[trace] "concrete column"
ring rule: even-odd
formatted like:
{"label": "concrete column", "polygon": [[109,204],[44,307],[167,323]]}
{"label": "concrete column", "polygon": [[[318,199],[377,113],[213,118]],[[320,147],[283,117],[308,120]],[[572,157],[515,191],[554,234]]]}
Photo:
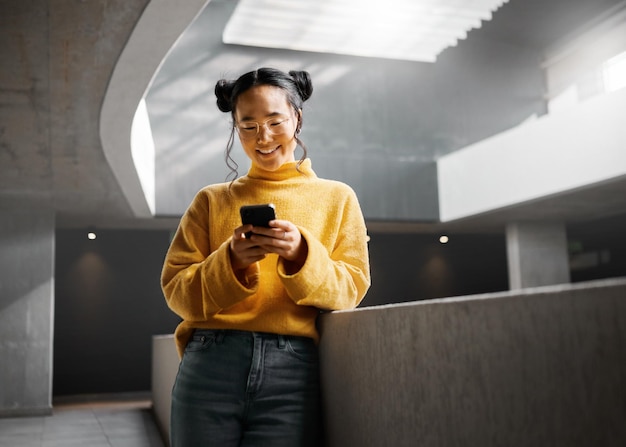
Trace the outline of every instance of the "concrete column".
{"label": "concrete column", "polygon": [[0,206],[0,417],[15,416],[46,415],[52,413],[52,388],[54,269],[54,214],[50,211],[30,211],[6,209]]}
{"label": "concrete column", "polygon": [[559,223],[516,222],[508,224],[506,230],[507,252],[510,289],[517,289],[566,283],[570,282],[567,242],[565,224]]}

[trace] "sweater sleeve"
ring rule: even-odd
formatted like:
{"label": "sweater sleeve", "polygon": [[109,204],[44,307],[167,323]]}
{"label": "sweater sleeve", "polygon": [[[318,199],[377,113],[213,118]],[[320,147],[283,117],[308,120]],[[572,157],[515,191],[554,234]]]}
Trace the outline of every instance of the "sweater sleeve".
{"label": "sweater sleeve", "polygon": [[202,201],[197,197],[182,218],[166,255],[161,276],[161,284],[168,306],[184,320],[193,321],[205,320],[209,316],[231,306],[253,294],[258,286],[258,264],[251,265],[246,273],[247,284],[242,284],[237,279],[230,264],[229,239],[211,252],[207,213],[201,205]]}
{"label": "sweater sleeve", "polygon": [[355,194],[352,191],[344,206],[341,223],[334,247],[329,249],[305,228],[299,228],[308,245],[308,256],[302,268],[294,275],[287,275],[283,263],[279,261],[278,273],[291,299],[299,305],[313,306],[323,310],[341,310],[355,308],[362,300],[370,285],[370,273],[367,241],[368,237],[363,217]]}

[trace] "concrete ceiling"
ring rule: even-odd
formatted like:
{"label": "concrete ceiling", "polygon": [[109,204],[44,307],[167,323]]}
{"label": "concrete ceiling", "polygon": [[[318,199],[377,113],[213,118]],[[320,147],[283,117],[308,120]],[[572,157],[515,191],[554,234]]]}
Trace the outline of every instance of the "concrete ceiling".
{"label": "concrete ceiling", "polygon": [[[90,225],[131,228],[168,228],[176,225],[176,219],[136,218],[104,154],[100,136],[100,114],[105,94],[116,64],[139,18],[149,4],[148,0],[112,0],[105,2],[27,0],[18,2],[0,1],[0,56],[4,62],[0,67],[0,211],[17,208],[48,208],[56,213],[58,227],[77,227]],[[607,217],[618,226],[626,226],[626,179],[546,199],[444,225],[401,223],[394,225],[373,222],[371,228],[405,231],[438,231],[442,227],[463,231],[499,231],[507,221],[545,219],[577,222]],[[611,8],[624,3],[618,0],[511,0],[496,13],[493,20],[470,34],[469,38],[499,39],[520,45],[545,50],[568,38],[572,32]]]}

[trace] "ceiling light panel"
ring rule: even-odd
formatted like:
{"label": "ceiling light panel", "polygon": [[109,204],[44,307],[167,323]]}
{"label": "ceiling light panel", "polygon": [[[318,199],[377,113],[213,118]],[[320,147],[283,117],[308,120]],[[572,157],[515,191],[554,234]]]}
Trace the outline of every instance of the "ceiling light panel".
{"label": "ceiling light panel", "polygon": [[443,50],[466,38],[469,30],[480,27],[483,21],[490,20],[493,12],[509,0],[388,0],[384,1],[352,0],[240,0],[223,32],[223,43],[251,46],[415,61],[432,63]]}

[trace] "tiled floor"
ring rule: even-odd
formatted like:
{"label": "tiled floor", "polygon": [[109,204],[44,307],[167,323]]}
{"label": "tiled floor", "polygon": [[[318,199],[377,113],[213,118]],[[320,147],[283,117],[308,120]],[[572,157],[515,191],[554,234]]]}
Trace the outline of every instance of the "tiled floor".
{"label": "tiled floor", "polygon": [[0,447],[166,447],[161,438],[152,413],[150,401],[99,401],[90,403],[71,403],[55,404],[53,416],[20,418],[0,418]]}

